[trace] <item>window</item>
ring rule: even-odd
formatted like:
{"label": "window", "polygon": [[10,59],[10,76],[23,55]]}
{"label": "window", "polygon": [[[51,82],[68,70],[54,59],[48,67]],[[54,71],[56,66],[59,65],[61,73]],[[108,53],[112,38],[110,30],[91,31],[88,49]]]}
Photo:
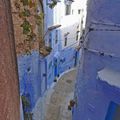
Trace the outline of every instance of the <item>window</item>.
{"label": "window", "polygon": [[66,13],[64,14],[69,15],[71,14],[71,5],[66,5]]}
{"label": "window", "polygon": [[79,8],[78,10],[78,14],[80,14],[81,10]]}
{"label": "window", "polygon": [[56,45],[58,41],[58,30],[56,30],[55,41]]}
{"label": "window", "polygon": [[64,46],[67,46],[67,36],[65,36],[65,39]]}

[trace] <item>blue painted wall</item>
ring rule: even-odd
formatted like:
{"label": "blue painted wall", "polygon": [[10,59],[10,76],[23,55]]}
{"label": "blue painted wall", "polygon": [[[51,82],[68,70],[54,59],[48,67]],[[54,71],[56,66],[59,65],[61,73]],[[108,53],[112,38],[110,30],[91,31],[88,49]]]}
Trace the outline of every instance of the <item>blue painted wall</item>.
{"label": "blue painted wall", "polygon": [[120,68],[119,61],[120,63],[120,60],[116,59],[117,58],[111,59],[110,57],[106,57],[96,56],[97,55],[86,50],[84,58],[85,60],[84,64],[82,68],[79,68],[78,76],[76,86],[75,98],[77,102],[77,104],[74,109],[73,112],[73,119],[76,120],[80,120],[80,119],[84,120],[89,119],[96,120],[97,117],[97,120],[105,120],[110,102],[114,102],[120,104],[120,89],[118,89],[109,85],[109,84],[101,82],[98,78],[97,80],[97,72],[105,67],[111,67],[111,65],[113,69],[113,66],[118,69]]}
{"label": "blue painted wall", "polygon": [[25,95],[30,101],[31,105],[31,109],[33,108],[38,98],[40,97],[41,93],[41,77],[39,75],[40,71],[41,72],[39,68],[40,67],[39,58],[39,53],[36,51],[32,51],[30,55],[24,55],[18,56],[18,69],[19,73],[20,87],[20,93],[21,95]]}
{"label": "blue painted wall", "polygon": [[74,48],[68,47],[70,48],[66,48],[60,51],[60,64],[59,69],[60,73],[65,72],[65,71],[70,69],[74,67],[75,67],[75,55],[76,49]]}
{"label": "blue painted wall", "polygon": [[51,54],[46,57],[47,65],[47,88],[49,88],[53,82],[54,78],[54,65],[53,56],[53,52],[51,52]]}
{"label": "blue painted wall", "polygon": [[[84,41],[84,43],[82,46],[82,54],[80,64],[78,69],[77,80],[74,98],[76,102],[76,104],[73,109],[73,120],[113,120],[115,105],[120,105],[120,90],[119,86],[115,86],[110,84],[107,82],[101,81],[98,77],[98,72],[103,69],[105,68],[109,68],[113,70],[118,71],[120,72],[120,52],[119,54],[120,43],[119,38],[120,40],[120,34],[119,34],[117,25],[119,22],[120,18],[117,14],[120,6],[120,2],[116,0],[117,1],[107,0],[98,0],[95,4],[95,0],[89,0],[88,3],[88,12],[86,28],[86,33]],[[94,30],[90,31],[90,26]],[[111,103],[113,103],[112,106],[111,105],[110,107]],[[115,6],[117,7],[112,7]],[[115,83],[114,79],[113,80]]]}

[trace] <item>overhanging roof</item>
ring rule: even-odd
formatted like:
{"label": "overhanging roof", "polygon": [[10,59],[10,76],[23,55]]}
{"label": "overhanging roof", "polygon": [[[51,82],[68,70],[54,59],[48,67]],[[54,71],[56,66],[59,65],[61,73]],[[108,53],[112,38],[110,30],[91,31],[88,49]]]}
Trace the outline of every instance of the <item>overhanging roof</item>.
{"label": "overhanging roof", "polygon": [[102,69],[102,70],[98,72],[98,78],[102,81],[106,82],[110,85],[112,86],[119,87],[120,89],[120,71],[117,71],[113,69],[109,68],[106,68]]}
{"label": "overhanging roof", "polygon": [[49,32],[50,31],[57,28],[61,27],[61,25],[54,25],[49,27],[48,28]]}

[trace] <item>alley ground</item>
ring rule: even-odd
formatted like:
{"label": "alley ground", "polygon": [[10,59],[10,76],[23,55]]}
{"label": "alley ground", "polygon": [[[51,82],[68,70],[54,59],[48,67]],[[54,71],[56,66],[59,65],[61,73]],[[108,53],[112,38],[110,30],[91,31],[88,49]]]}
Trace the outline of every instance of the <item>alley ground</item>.
{"label": "alley ground", "polygon": [[69,101],[73,98],[74,85],[76,76],[76,70],[73,70],[63,75],[53,89],[54,89],[54,90],[50,98],[50,100],[48,104],[47,105],[47,110],[45,118],[45,120],[71,120],[72,116],[71,118],[71,111],[68,110],[68,105]]}

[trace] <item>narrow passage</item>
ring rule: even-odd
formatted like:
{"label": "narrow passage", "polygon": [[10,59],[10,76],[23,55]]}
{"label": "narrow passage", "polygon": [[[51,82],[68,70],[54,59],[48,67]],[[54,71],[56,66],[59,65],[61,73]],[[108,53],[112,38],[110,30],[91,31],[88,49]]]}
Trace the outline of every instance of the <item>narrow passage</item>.
{"label": "narrow passage", "polygon": [[56,85],[53,89],[54,89],[54,91],[51,96],[50,101],[47,105],[47,110],[45,118],[45,120],[70,120],[72,119],[72,115],[71,111],[68,110],[68,104],[69,102],[73,97],[74,86],[76,77],[76,70],[73,70],[63,75],[60,79]]}

